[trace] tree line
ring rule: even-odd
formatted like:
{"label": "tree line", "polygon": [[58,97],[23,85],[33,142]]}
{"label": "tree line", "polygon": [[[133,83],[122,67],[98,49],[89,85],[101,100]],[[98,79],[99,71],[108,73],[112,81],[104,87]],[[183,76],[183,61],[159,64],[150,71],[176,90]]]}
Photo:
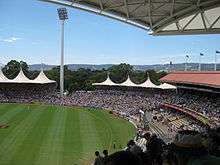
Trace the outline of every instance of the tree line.
{"label": "tree line", "polygon": [[[107,69],[98,70],[94,70],[81,68],[75,71],[70,70],[67,66],[64,66],[64,88],[70,92],[77,90],[94,90],[94,86],[92,86],[92,83],[97,82],[101,82],[105,80],[107,76],[108,73],[111,79],[111,80],[115,82],[116,83],[120,83],[126,80],[128,76],[129,75],[131,79],[134,83],[140,83],[144,82],[147,78],[148,74],[149,75],[153,83],[158,84],[160,84],[159,79],[167,74],[165,71],[157,72],[153,70],[145,70],[147,71],[134,70],[133,66],[130,65],[125,63],[122,63],[118,65],[113,65],[113,66]],[[27,62],[21,61],[12,60],[6,64],[2,69],[3,73],[10,79],[14,79],[20,71],[21,67],[24,73],[28,78],[33,79],[38,75],[40,71],[30,71]],[[44,71],[48,78],[56,81],[58,85],[58,89],[59,87],[59,78],[60,68],[61,67],[57,66],[50,70]]]}

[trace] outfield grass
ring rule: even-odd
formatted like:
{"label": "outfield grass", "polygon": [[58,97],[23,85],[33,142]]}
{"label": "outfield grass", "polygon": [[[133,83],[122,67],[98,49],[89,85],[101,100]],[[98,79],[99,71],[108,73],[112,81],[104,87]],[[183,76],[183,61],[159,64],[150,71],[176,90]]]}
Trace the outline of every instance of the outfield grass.
{"label": "outfield grass", "polygon": [[90,110],[82,108],[74,108],[55,106],[8,104],[0,104],[0,124],[6,124],[10,125],[9,128],[0,128],[0,165],[72,165],[76,164],[80,165],[89,164],[94,158],[94,151],[106,149],[113,151],[113,142],[115,142],[117,149],[125,146],[127,141],[135,135],[135,128],[128,122],[110,115],[107,111],[101,110]]}

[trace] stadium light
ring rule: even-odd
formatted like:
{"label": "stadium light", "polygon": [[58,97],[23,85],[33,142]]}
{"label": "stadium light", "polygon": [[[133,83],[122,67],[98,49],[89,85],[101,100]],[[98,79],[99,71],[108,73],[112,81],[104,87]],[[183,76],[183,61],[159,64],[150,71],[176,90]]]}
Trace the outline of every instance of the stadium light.
{"label": "stadium light", "polygon": [[61,23],[61,57],[60,72],[60,96],[63,97],[64,91],[64,23],[67,18],[68,20],[68,16],[66,8],[59,8],[57,9],[59,18]]}

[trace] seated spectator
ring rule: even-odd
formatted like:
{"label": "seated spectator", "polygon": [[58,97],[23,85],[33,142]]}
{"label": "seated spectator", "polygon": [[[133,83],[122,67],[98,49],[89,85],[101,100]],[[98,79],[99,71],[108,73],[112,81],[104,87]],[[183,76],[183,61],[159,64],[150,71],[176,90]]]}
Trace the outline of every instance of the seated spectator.
{"label": "seated spectator", "polygon": [[133,154],[138,155],[142,153],[142,151],[141,147],[137,145],[134,141],[135,140],[130,140],[127,145],[128,147],[128,151],[132,152]]}
{"label": "seated spectator", "polygon": [[163,149],[163,141],[156,136],[157,135],[152,135],[151,138],[150,138],[148,143],[147,146],[146,146],[150,156],[150,158],[152,162],[153,165],[155,161],[158,165],[162,165],[163,161],[162,157]]}

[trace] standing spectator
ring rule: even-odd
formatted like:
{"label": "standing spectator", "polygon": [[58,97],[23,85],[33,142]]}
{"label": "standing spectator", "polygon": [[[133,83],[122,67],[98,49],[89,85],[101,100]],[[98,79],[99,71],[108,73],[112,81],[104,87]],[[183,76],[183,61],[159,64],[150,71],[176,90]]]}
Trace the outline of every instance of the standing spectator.
{"label": "standing spectator", "polygon": [[115,151],[116,147],[116,142],[114,140],[113,144],[113,148]]}
{"label": "standing spectator", "polygon": [[162,140],[157,137],[156,135],[152,135],[152,137],[151,137],[147,146],[147,148],[149,152],[151,161],[152,161],[152,164],[155,164],[155,161],[158,165],[162,165],[163,161],[162,157],[163,149],[163,144]]}
{"label": "standing spectator", "polygon": [[136,155],[138,155],[142,153],[142,151],[141,147],[137,145],[134,141],[135,140],[130,140],[128,143],[129,151]]}
{"label": "standing spectator", "polygon": [[108,157],[108,150],[103,150],[104,159],[104,163],[105,163]]}
{"label": "standing spectator", "polygon": [[104,161],[103,157],[99,154],[99,151],[96,151],[95,153],[96,159],[95,157],[94,165],[104,165]]}

